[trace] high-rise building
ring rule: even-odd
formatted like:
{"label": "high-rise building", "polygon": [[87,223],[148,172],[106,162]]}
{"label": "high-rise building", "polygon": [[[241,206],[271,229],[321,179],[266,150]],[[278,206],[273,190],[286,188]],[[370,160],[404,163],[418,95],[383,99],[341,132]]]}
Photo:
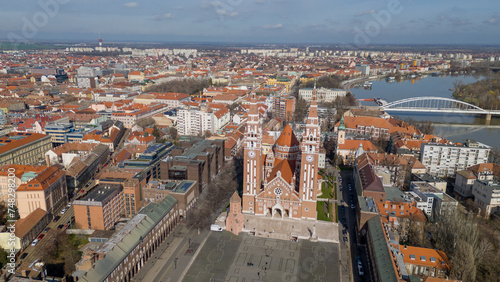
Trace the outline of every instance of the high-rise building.
{"label": "high-rise building", "polygon": [[429,173],[438,176],[452,176],[458,171],[465,169],[476,164],[487,163],[490,150],[490,148],[472,140],[467,140],[464,145],[454,145],[435,143],[423,143],[421,146],[421,161],[423,165],[425,165]]}

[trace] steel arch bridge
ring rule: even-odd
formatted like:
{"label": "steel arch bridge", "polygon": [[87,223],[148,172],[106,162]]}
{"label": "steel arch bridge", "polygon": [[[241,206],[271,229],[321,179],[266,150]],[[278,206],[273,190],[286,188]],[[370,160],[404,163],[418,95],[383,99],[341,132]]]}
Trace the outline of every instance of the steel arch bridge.
{"label": "steel arch bridge", "polygon": [[486,110],[474,105],[461,101],[449,98],[439,97],[414,97],[396,101],[382,105],[383,111],[400,112],[424,112],[447,113],[467,114],[486,115],[500,115],[500,111],[494,111]]}

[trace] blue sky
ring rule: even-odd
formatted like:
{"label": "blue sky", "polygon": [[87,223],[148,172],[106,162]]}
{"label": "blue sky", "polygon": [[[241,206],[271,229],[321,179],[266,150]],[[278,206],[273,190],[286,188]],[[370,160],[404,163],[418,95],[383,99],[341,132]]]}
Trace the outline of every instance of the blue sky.
{"label": "blue sky", "polygon": [[[145,0],[140,1],[100,0],[38,0],[34,1],[0,0],[0,39],[33,40],[53,39],[60,40],[97,40],[100,34],[104,41],[127,41],[258,42],[281,43],[311,43],[378,44],[389,43],[412,44],[500,44],[500,0],[455,0],[419,0],[349,1],[327,0],[210,0],[157,1]],[[51,3],[50,9],[44,8],[42,3]]]}

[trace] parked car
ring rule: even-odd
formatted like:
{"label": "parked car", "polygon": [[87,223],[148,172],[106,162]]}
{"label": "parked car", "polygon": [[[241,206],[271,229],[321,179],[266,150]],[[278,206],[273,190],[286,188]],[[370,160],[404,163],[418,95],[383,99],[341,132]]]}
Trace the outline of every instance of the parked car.
{"label": "parked car", "polygon": [[44,232],[47,233],[50,229],[50,227],[46,227],[48,228],[45,228]]}
{"label": "parked car", "polygon": [[220,232],[224,230],[219,226],[214,224],[212,224],[211,227],[212,228],[209,230],[214,231]]}
{"label": "parked car", "polygon": [[29,253],[23,253],[20,257],[20,259],[24,259],[28,254]]}
{"label": "parked car", "polygon": [[358,267],[358,270],[359,276],[363,276],[364,275],[363,268],[362,267]]}
{"label": "parked car", "polygon": [[31,246],[35,246],[39,241],[39,239],[35,239],[32,243]]}
{"label": "parked car", "polygon": [[38,240],[42,240],[45,235],[46,234],[40,234],[37,238]]}
{"label": "parked car", "polygon": [[60,218],[60,216],[56,216],[55,218],[54,216],[53,222],[57,222]]}
{"label": "parked car", "polygon": [[62,229],[64,225],[62,224],[58,226],[57,229]]}
{"label": "parked car", "polygon": [[63,226],[63,229],[67,229],[69,225],[70,224],[67,224]]}
{"label": "parked car", "polygon": [[60,214],[62,215],[67,211],[66,207],[65,209],[61,210]]}
{"label": "parked car", "polygon": [[342,231],[343,235],[347,235],[347,230],[346,229],[342,229],[344,230]]}
{"label": "parked car", "polygon": [[344,238],[344,242],[347,243],[348,242],[348,238],[346,236],[342,237]]}

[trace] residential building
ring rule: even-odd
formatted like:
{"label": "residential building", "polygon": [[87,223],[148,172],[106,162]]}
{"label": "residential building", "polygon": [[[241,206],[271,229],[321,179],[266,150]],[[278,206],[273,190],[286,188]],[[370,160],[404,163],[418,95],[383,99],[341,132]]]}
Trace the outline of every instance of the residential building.
{"label": "residential building", "polygon": [[38,208],[40,208],[48,213],[50,217],[61,210],[67,205],[68,201],[66,178],[65,172],[57,166],[47,167],[32,179],[26,183],[19,186],[16,191],[17,205],[19,212],[20,218],[25,218],[32,212]]}
{"label": "residential building", "polygon": [[25,249],[30,246],[33,240],[37,238],[50,222],[50,215],[45,211],[40,208],[38,208],[32,212],[24,218],[20,219],[15,222],[15,234],[18,239],[19,237],[20,247],[21,251]]}
{"label": "residential building", "polygon": [[177,127],[179,135],[189,135],[193,136],[202,135],[208,132],[212,134],[221,129],[230,122],[231,118],[229,109],[225,107],[215,110],[206,106],[191,106],[187,105],[177,111],[178,120]]}
{"label": "residential building", "polygon": [[160,103],[161,104],[151,104],[140,109],[136,109],[132,111],[119,110],[115,111],[111,114],[111,120],[118,121],[122,122],[125,128],[131,128],[135,125],[138,120],[145,118],[151,117],[157,114],[162,113],[168,110],[168,106]]}
{"label": "residential building", "polygon": [[34,133],[26,133],[14,132],[1,137],[0,138],[0,165],[11,164],[17,164],[30,165],[37,164],[44,160],[44,155],[48,150],[52,149],[52,145],[50,136]]}
{"label": "residential building", "polygon": [[480,213],[487,217],[488,217],[494,213],[500,213],[500,180],[496,177],[492,180],[476,180],[473,185],[472,194],[474,198],[474,202],[480,209]]}
{"label": "residential building", "polygon": [[440,278],[447,278],[448,275],[451,268],[450,262],[446,254],[442,251],[441,251],[435,249],[423,248],[403,245],[399,245],[399,249],[403,256],[404,263],[405,263],[408,274],[412,275],[421,276],[426,276]]}
{"label": "residential building", "polygon": [[482,180],[484,181],[493,180],[495,176],[500,178],[500,165],[492,163],[485,163],[472,166],[466,169],[467,170],[457,171],[455,180],[454,193],[464,198],[469,198],[473,196],[472,191],[473,184],[477,180]]}
{"label": "residential building", "polygon": [[273,98],[273,117],[278,118],[284,121],[292,121],[294,116],[296,101],[295,97],[291,96],[278,96]]}
{"label": "residential building", "polygon": [[73,206],[75,214],[75,224],[78,229],[107,230],[114,228],[114,224],[124,215],[123,186],[119,184],[100,184],[99,187],[94,188],[89,194],[82,198],[73,202]]}
{"label": "residential building", "polygon": [[[346,90],[342,89],[329,89],[321,87],[321,88],[316,89],[317,101],[317,102],[321,103],[330,102],[336,101],[335,100],[340,97],[345,97],[347,93]],[[299,97],[300,97],[306,101],[309,102],[311,101],[313,94],[313,88],[303,88],[299,90]]]}
{"label": "residential building", "polygon": [[412,181],[410,187],[410,191],[406,193],[410,196],[410,197],[416,204],[418,208],[425,212],[428,217],[429,218],[434,221],[445,211],[455,211],[458,206],[458,202],[447,194],[439,189],[426,182],[422,182]]}
{"label": "residential building", "polygon": [[423,144],[421,146],[421,161],[426,167],[429,173],[438,176],[453,176],[458,171],[460,171],[474,165],[488,162],[490,148],[484,145],[468,139],[464,145],[451,145],[431,143]]}

